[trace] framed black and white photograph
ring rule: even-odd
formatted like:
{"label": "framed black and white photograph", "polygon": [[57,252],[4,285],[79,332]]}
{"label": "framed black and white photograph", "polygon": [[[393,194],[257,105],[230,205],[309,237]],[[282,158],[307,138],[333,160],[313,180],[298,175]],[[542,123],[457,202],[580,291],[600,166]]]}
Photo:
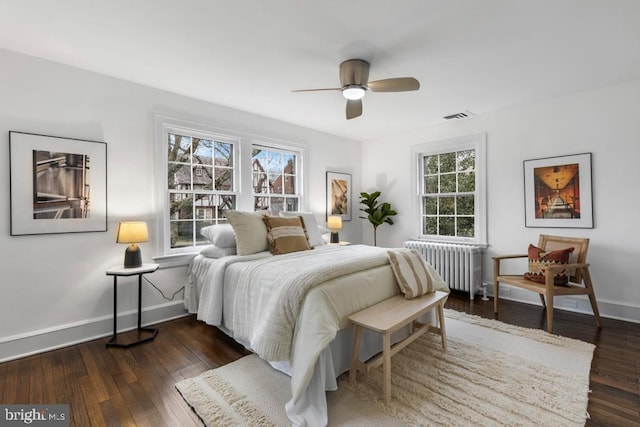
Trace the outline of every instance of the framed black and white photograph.
{"label": "framed black and white photograph", "polygon": [[525,227],[582,228],[594,228],[593,211],[591,166],[591,153],[580,154],[529,160],[524,160],[525,206]]}
{"label": "framed black and white photograph", "polygon": [[352,218],[352,195],[351,174],[332,172],[326,172],[327,214],[327,218],[330,216],[340,216],[343,221],[350,221]]}
{"label": "framed black and white photograph", "polygon": [[23,235],[107,231],[106,143],[102,142],[11,131],[9,135],[10,155],[10,180],[11,236]]}

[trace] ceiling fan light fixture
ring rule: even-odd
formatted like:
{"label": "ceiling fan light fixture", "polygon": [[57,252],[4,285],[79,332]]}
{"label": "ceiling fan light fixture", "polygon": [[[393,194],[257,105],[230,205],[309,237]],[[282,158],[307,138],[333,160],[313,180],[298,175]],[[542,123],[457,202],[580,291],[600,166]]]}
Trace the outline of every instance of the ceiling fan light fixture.
{"label": "ceiling fan light fixture", "polygon": [[358,85],[347,85],[342,91],[343,96],[348,100],[358,100],[363,98],[365,94],[365,89],[362,87]]}

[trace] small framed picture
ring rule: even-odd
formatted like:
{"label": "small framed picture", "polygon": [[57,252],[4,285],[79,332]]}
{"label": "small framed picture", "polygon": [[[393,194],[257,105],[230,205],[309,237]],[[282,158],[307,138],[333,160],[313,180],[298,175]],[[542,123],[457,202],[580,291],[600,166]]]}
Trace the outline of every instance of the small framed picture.
{"label": "small framed picture", "polygon": [[529,160],[524,160],[525,206],[525,227],[576,228],[594,228],[593,209],[591,167],[591,153],[580,154]]}
{"label": "small framed picture", "polygon": [[9,135],[10,149],[10,188],[11,236],[23,235],[107,231],[107,210],[106,143],[101,142],[10,131]]}
{"label": "small framed picture", "polygon": [[352,218],[352,196],[351,175],[346,173],[326,172],[326,179],[327,211],[327,218],[330,216],[341,216],[343,221],[350,221]]}

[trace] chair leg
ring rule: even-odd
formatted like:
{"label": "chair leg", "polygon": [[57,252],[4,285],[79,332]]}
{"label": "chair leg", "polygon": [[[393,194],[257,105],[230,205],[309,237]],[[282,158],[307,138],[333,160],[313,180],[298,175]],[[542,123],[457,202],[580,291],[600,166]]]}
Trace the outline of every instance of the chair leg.
{"label": "chair leg", "polygon": [[589,300],[593,311],[597,326],[601,329],[601,321],[593,287],[590,275],[589,268],[582,268],[582,274],[586,290],[587,288]]}
{"label": "chair leg", "polygon": [[539,294],[539,295],[543,308],[547,308],[546,307],[545,299],[543,294]]}
{"label": "chair leg", "polygon": [[494,314],[497,315],[498,313],[499,291],[499,284],[498,277],[500,273],[500,260],[494,258]]}
{"label": "chair leg", "polygon": [[546,308],[547,314],[547,330],[551,335],[553,328],[553,308],[554,298],[553,294],[548,294],[547,297],[547,304]]}

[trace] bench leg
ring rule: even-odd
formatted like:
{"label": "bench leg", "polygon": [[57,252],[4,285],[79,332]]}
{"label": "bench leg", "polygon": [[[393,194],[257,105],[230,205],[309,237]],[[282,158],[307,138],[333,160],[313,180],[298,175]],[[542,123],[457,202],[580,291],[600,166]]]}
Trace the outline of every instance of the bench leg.
{"label": "bench leg", "polygon": [[385,404],[389,403],[391,398],[391,335],[389,332],[385,332],[383,336],[383,377],[384,399]]}
{"label": "bench leg", "polygon": [[445,328],[444,315],[443,304],[438,304],[437,311],[439,325],[440,331],[443,350],[446,350],[447,346],[446,341],[446,333]]}
{"label": "bench leg", "polygon": [[360,325],[355,325],[355,330],[354,345],[352,354],[350,370],[349,375],[349,380],[352,384],[356,382],[357,367],[359,360],[360,345],[363,329]]}

